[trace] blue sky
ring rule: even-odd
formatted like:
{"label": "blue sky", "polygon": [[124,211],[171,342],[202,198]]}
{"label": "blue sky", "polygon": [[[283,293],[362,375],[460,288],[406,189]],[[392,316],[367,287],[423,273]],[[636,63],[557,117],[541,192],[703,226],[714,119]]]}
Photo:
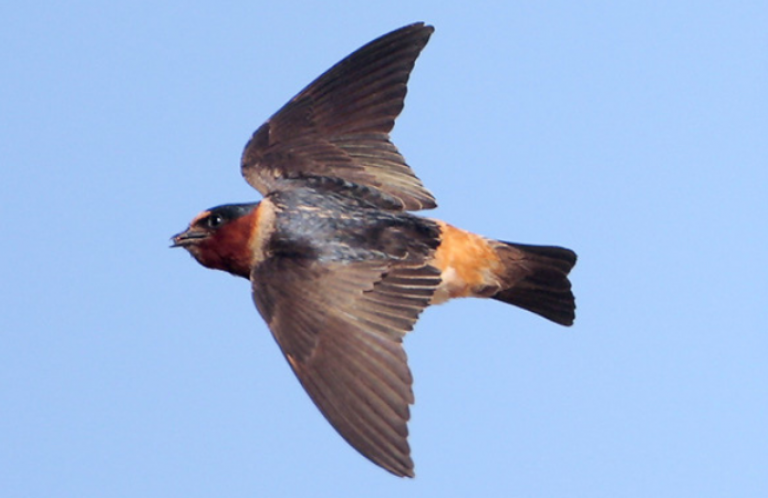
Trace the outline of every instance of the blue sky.
{"label": "blue sky", "polygon": [[[0,494],[9,497],[402,496],[586,496],[593,497],[766,496],[768,460],[768,252],[768,7],[762,2],[476,2],[457,5],[437,1],[331,2],[6,2],[0,9],[0,200],[4,240],[0,250]],[[368,40],[418,19],[435,25],[436,32],[417,63],[394,140],[441,206],[429,215],[488,236],[519,242],[565,245],[581,257],[572,277],[578,305],[576,325],[569,330],[498,302],[466,300],[428,309],[405,342],[415,379],[416,403],[410,427],[417,479],[396,479],[359,456],[330,427],[305,395],[254,308],[247,282],[201,268],[180,250],[168,250],[168,239],[204,207],[259,198],[240,178],[238,158],[252,130],[316,76]]]}

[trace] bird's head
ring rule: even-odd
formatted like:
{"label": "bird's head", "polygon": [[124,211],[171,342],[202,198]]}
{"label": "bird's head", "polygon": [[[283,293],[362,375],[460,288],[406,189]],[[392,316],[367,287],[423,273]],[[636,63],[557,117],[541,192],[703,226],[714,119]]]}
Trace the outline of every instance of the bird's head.
{"label": "bird's head", "polygon": [[258,210],[259,203],[250,203],[246,204],[234,204],[218,206],[202,212],[193,219],[186,230],[173,236],[171,247],[183,247],[202,265],[209,268],[225,271],[238,276],[249,278],[252,264],[253,254],[250,244],[252,233],[255,228],[254,219]]}

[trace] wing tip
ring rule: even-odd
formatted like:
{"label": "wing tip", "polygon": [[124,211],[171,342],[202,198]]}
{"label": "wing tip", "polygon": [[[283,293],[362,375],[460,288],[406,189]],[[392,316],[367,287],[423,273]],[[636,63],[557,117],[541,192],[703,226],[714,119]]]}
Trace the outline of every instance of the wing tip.
{"label": "wing tip", "polygon": [[384,468],[389,472],[398,477],[407,478],[415,478],[414,466],[411,460],[408,465],[402,467],[394,468]]}

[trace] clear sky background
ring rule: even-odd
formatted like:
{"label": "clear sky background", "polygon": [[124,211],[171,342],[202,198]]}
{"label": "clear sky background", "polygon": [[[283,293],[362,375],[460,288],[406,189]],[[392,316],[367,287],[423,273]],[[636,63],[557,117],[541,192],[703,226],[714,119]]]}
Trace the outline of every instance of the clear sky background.
{"label": "clear sky background", "polygon": [[[447,497],[595,497],[768,496],[768,6],[763,2],[444,2],[331,0],[322,2],[5,2],[0,9],[0,227],[0,495],[4,497]],[[239,154],[253,130],[305,85],[352,50],[386,32],[419,19],[435,25],[437,30],[417,63],[394,140],[441,206],[429,215],[498,239],[572,247],[581,257],[572,275],[578,306],[577,324],[569,330],[499,302],[465,300],[429,309],[405,341],[415,379],[416,402],[410,427],[417,478],[399,480],[360,457],[328,425],[302,390],[251,302],[248,282],[201,268],[184,251],[168,249],[169,239],[204,207],[259,199],[240,177]]]}

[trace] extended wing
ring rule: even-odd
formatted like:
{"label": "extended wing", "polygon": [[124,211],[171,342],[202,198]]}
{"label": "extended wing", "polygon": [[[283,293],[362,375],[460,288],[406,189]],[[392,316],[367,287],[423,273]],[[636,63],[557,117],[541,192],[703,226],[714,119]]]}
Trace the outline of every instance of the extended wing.
{"label": "extended wing", "polygon": [[387,260],[322,263],[316,260],[274,257],[255,268],[251,276],[255,303],[301,383],[319,409],[338,432],[355,448],[369,459],[398,476],[413,476],[413,464],[407,439],[408,433],[409,405],[413,403],[412,378],[401,342],[404,334],[411,330],[421,311],[428,305],[440,278],[437,270],[423,263]]}
{"label": "extended wing", "polygon": [[412,171],[388,136],[403,107],[407,82],[415,61],[435,28],[417,22],[390,33],[362,47],[328,70],[292,99],[256,131],[246,146],[241,159],[241,171],[247,182],[264,195],[296,185],[309,185],[316,189],[348,190],[383,209],[396,210],[412,210],[429,209],[436,206],[434,198]]}

